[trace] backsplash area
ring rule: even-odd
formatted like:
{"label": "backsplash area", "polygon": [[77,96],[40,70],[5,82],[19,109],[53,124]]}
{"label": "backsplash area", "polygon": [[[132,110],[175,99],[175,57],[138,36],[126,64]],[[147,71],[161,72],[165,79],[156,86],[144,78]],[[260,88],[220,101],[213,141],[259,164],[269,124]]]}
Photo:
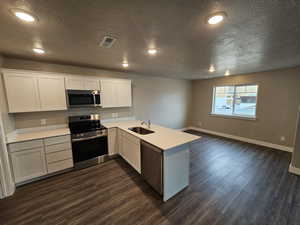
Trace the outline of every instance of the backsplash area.
{"label": "backsplash area", "polygon": [[15,128],[18,129],[30,128],[43,126],[47,126],[67,124],[69,116],[77,115],[96,114],[100,114],[102,119],[109,119],[119,117],[117,118],[124,117],[130,117],[134,116],[132,108],[117,108],[107,109],[85,108],[80,108],[76,109],[70,109],[67,111],[60,111],[44,112],[22,113],[17,113],[14,115],[15,119]]}

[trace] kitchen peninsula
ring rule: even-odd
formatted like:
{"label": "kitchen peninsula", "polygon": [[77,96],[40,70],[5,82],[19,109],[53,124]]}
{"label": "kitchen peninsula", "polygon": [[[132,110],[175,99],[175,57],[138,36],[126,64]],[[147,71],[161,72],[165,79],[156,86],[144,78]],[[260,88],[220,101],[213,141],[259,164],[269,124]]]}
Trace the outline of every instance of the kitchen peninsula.
{"label": "kitchen peninsula", "polygon": [[198,140],[200,137],[172,129],[167,128],[153,124],[149,126],[141,125],[142,121],[124,121],[120,122],[116,122],[102,123],[108,130],[109,155],[118,154],[128,162],[136,171],[140,173],[149,184],[162,196],[165,202],[189,185],[189,173],[190,159],[189,155],[191,142]]}

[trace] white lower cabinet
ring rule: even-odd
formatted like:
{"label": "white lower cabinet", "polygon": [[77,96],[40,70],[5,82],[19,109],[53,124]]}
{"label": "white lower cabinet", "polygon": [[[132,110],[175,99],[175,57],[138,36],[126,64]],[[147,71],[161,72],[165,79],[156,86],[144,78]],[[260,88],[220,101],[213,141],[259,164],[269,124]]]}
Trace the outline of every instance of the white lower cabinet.
{"label": "white lower cabinet", "polygon": [[32,149],[28,149],[11,153],[11,158],[15,181],[17,183],[32,179],[47,174],[47,170],[45,158],[44,150],[43,146],[38,148]]}
{"label": "white lower cabinet", "polygon": [[119,150],[119,154],[134,168],[137,172],[141,173],[141,164],[140,145],[140,139],[124,131],[120,130],[119,129],[119,134],[120,134],[118,138]]}
{"label": "white lower cabinet", "polygon": [[108,131],[108,152],[110,156],[113,155],[117,154],[119,152],[118,149],[118,129],[116,128],[109,128]]}
{"label": "white lower cabinet", "polygon": [[45,148],[46,158],[48,173],[52,173],[73,167],[73,159],[71,146],[71,142],[70,135],[64,135],[66,136],[61,136],[57,137],[47,138],[44,140],[45,144]]}
{"label": "white lower cabinet", "polygon": [[15,181],[17,183],[24,182],[44,175],[60,171],[69,168],[73,167],[73,159],[72,155],[70,135],[61,136],[42,139],[11,144],[7,145],[10,152],[10,154]]}

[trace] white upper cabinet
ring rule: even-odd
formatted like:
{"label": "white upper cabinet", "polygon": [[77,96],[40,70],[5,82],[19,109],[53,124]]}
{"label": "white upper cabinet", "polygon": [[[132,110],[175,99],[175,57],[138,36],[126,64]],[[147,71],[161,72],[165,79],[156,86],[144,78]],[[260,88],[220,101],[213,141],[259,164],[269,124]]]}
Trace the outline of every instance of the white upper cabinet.
{"label": "white upper cabinet", "polygon": [[42,72],[4,69],[3,71],[6,91],[8,104],[10,113],[27,112],[43,111],[66,110],[66,100],[64,78],[63,76]]}
{"label": "white upper cabinet", "polygon": [[132,105],[132,100],[131,81],[129,80],[102,80],[101,83],[101,96],[102,106],[103,108],[122,107],[131,107]]}
{"label": "white upper cabinet", "polygon": [[64,82],[64,78],[62,77],[42,77],[38,78],[38,85],[39,89],[41,106],[41,110],[46,110],[44,111],[53,110],[66,110],[67,108],[66,102],[66,98]]}
{"label": "white upper cabinet", "polygon": [[66,89],[73,90],[100,90],[99,80],[95,79],[86,79],[83,77],[75,78],[71,77],[67,77],[69,78],[66,78]]}
{"label": "white upper cabinet", "polygon": [[66,89],[77,90],[84,90],[84,83],[82,79],[74,78],[66,78]]}
{"label": "white upper cabinet", "polygon": [[84,84],[85,90],[100,90],[100,84],[99,80],[85,80]]}
{"label": "white upper cabinet", "polygon": [[129,80],[121,80],[123,81],[118,81],[116,82],[117,98],[118,107],[131,107],[132,105],[132,98],[131,81]]}
{"label": "white upper cabinet", "polygon": [[103,108],[107,108],[118,107],[117,102],[117,95],[114,81],[110,80],[102,80],[101,83],[101,103]]}
{"label": "white upper cabinet", "polygon": [[17,73],[12,74],[4,74],[4,78],[7,97],[9,109],[9,112],[13,113],[16,112],[25,112],[40,111],[40,104],[37,81],[36,77],[25,74]]}

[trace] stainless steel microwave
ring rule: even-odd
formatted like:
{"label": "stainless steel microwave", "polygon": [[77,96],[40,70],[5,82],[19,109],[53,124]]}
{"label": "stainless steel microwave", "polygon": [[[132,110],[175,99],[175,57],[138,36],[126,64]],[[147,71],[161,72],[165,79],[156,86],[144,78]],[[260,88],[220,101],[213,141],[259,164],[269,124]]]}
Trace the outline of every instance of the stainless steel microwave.
{"label": "stainless steel microwave", "polygon": [[67,100],[68,106],[69,108],[80,107],[99,107],[101,106],[101,102],[100,91],[96,90],[67,90]]}

